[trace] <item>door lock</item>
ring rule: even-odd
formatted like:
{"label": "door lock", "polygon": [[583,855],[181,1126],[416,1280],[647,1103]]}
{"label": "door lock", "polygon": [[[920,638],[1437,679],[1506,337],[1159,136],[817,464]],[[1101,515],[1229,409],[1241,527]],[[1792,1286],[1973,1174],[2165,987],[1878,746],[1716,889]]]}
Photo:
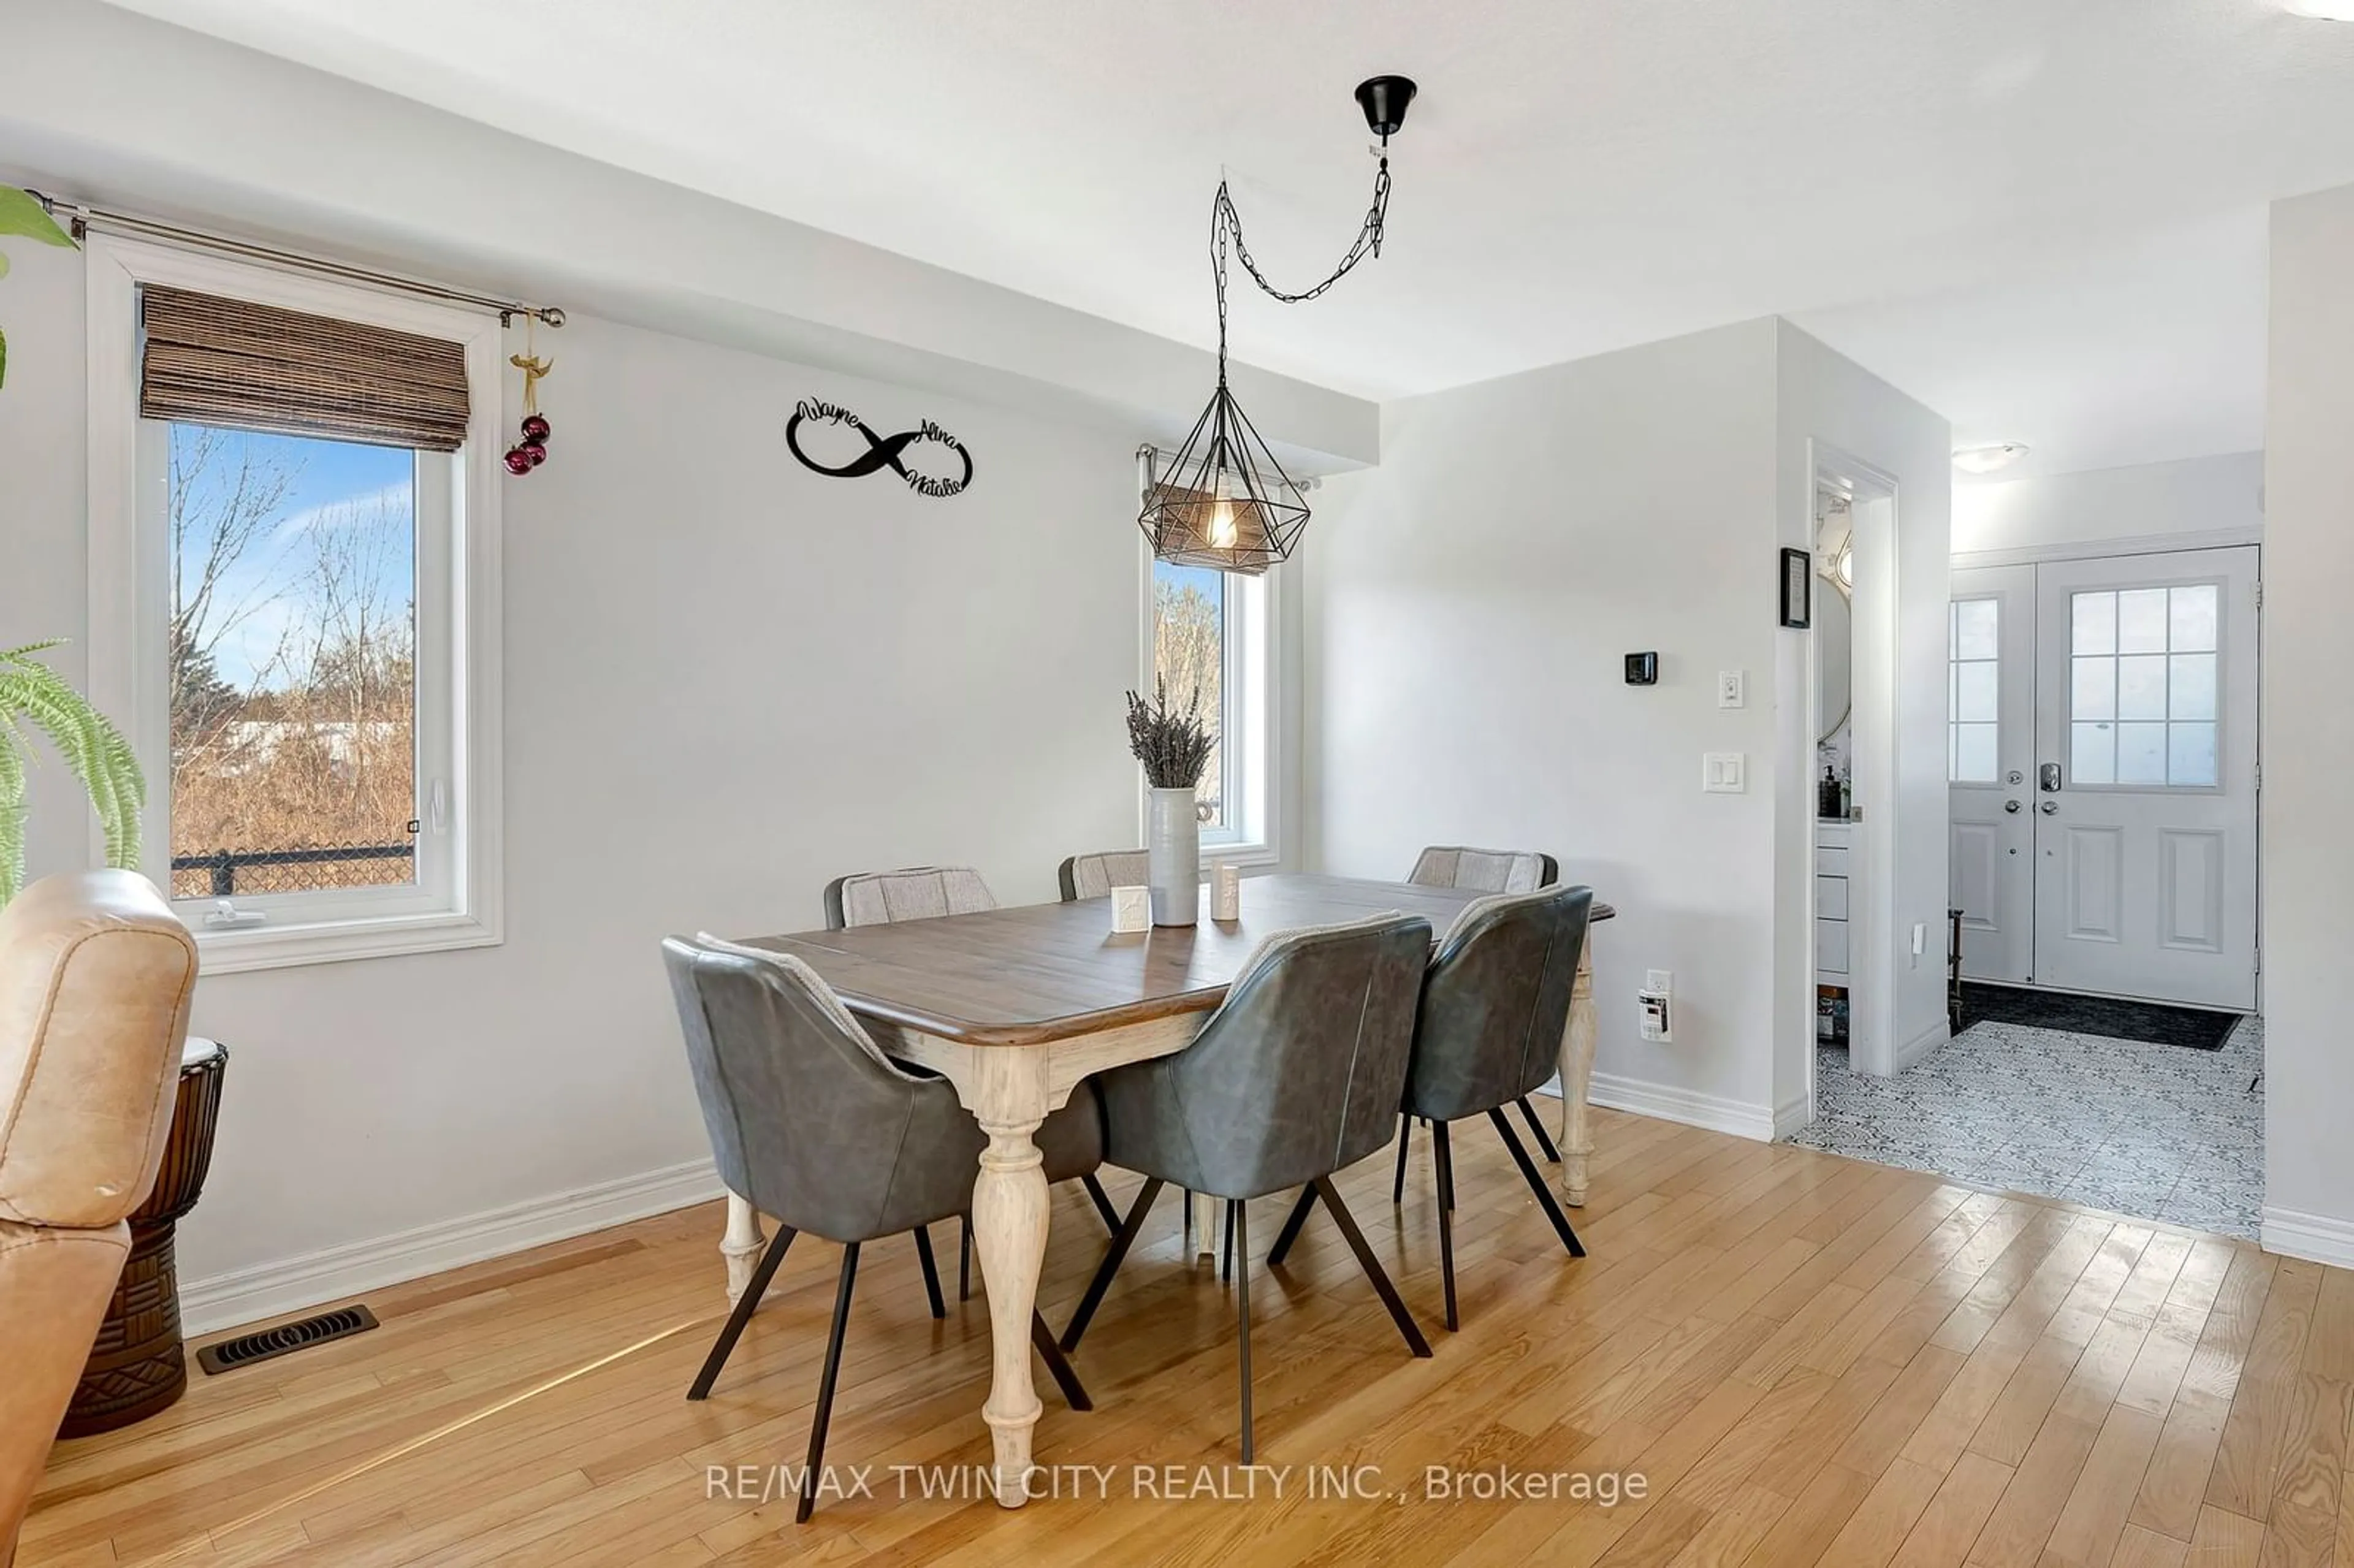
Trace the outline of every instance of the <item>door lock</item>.
{"label": "door lock", "polygon": [[2015,787],[2024,782],[2025,775],[2020,769],[2013,768],[2007,772],[2007,780],[2009,784]]}
{"label": "door lock", "polygon": [[2062,789],[2062,778],[2061,765],[2056,762],[2047,762],[2041,765],[2039,771],[2039,787],[2045,793],[2057,793]]}

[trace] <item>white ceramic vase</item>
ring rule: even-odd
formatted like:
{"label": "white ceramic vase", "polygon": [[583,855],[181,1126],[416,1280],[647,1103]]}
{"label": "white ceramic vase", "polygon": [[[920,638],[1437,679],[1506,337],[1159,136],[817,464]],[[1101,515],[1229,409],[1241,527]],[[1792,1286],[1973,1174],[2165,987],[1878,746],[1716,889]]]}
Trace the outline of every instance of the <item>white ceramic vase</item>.
{"label": "white ceramic vase", "polygon": [[1195,790],[1189,787],[1149,789],[1147,843],[1151,917],[1154,926],[1188,927],[1197,923],[1200,889],[1199,821]]}

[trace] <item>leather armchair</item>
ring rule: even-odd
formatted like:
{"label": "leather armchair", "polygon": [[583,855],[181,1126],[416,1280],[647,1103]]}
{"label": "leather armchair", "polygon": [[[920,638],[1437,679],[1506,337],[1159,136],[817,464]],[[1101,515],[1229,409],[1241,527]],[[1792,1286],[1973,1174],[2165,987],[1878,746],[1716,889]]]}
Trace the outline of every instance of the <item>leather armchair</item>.
{"label": "leather armchair", "polygon": [[5,1325],[7,1372],[0,1377],[0,1568],[13,1561],[17,1531],[130,1248],[127,1216],[147,1198],[164,1151],[198,960],[193,939],[154,886],[132,872],[106,871],[47,877],[0,910],[0,1325]]}

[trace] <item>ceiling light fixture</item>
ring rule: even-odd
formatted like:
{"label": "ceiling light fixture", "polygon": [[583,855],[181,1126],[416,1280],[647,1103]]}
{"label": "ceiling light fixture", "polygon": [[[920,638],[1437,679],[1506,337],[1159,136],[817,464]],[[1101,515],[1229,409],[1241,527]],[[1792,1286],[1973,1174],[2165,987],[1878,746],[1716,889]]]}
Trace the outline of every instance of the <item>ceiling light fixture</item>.
{"label": "ceiling light fixture", "polygon": [[1294,550],[1310,514],[1300,486],[1290,478],[1235,399],[1227,377],[1227,262],[1229,248],[1259,289],[1285,304],[1311,300],[1325,292],[1361,261],[1380,252],[1391,182],[1385,148],[1418,90],[1411,79],[1382,75],[1359,84],[1354,96],[1382,148],[1371,207],[1354,241],[1331,273],[1310,287],[1292,293],[1270,284],[1248,251],[1228,185],[1222,180],[1214,199],[1211,246],[1218,327],[1217,381],[1214,396],[1166,470],[1149,482],[1139,524],[1160,560],[1259,576]]}
{"label": "ceiling light fixture", "polygon": [[1956,450],[1952,456],[1955,466],[1971,473],[1990,473],[2009,466],[2027,455],[2029,449],[2024,443],[2008,442],[2000,444]]}
{"label": "ceiling light fixture", "polygon": [[2312,18],[2335,21],[2354,21],[2354,0],[2287,0],[2287,8],[2295,14]]}

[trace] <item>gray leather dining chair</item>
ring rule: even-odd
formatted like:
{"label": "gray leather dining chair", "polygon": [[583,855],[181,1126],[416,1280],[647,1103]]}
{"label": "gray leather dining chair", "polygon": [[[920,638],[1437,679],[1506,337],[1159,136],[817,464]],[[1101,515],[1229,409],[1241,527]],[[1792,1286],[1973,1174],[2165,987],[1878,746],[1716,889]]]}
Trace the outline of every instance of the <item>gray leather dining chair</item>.
{"label": "gray leather dining chair", "polygon": [[[803,1231],[844,1247],[796,1521],[811,1517],[862,1245],[909,1231],[917,1237],[933,1317],[945,1316],[925,1227],[967,1210],[985,1138],[945,1079],[916,1077],[895,1065],[817,974],[797,958],[700,938],[673,938],[662,944],[704,1120],[721,1179],[779,1226],[688,1393],[690,1401],[707,1397],[791,1243]],[[1102,1159],[1102,1121],[1097,1098],[1085,1083],[1034,1134],[1050,1181],[1092,1171]],[[1092,1408],[1084,1388],[1041,1319],[1033,1313],[1032,1340],[1073,1409]]]}
{"label": "gray leather dining chair", "polygon": [[[967,866],[936,866],[848,874],[827,884],[822,895],[827,928],[834,930],[993,910],[1001,906],[977,869]],[[1108,1231],[1117,1233],[1120,1214],[1091,1167],[1080,1179]],[[960,1227],[959,1300],[969,1298],[971,1254],[970,1222]],[[928,1266],[928,1238],[918,1235]]]}
{"label": "gray leather dining chair", "polygon": [[[1446,1320],[1450,1330],[1458,1327],[1452,1234],[1453,1181],[1448,1123],[1484,1113],[1490,1120],[1572,1257],[1585,1256],[1583,1246],[1504,1113],[1553,1075],[1593,904],[1591,888],[1574,886],[1494,895],[1477,901],[1460,913],[1424,976],[1403,1106],[1408,1116],[1423,1118],[1433,1129]],[[1310,1213],[1312,1195],[1304,1194],[1286,1221],[1269,1259],[1279,1264]]]}
{"label": "gray leather dining chair", "polygon": [[[1411,885],[1477,891],[1491,894],[1529,892],[1553,885],[1559,877],[1556,858],[1542,852],[1498,850],[1434,845],[1424,848],[1406,879]],[[1520,1111],[1548,1162],[1560,1163],[1560,1153],[1525,1095],[1519,1101]],[[1410,1117],[1401,1122],[1394,1179],[1393,1203],[1402,1203],[1413,1123]]]}
{"label": "gray leather dining chair", "polygon": [[1415,1356],[1428,1357],[1431,1349],[1346,1208],[1331,1177],[1384,1145],[1405,1086],[1416,1003],[1432,935],[1426,920],[1393,914],[1345,925],[1299,929],[1273,936],[1239,969],[1225,1001],[1189,1046],[1176,1054],[1097,1075],[1106,1117],[1106,1159],[1147,1179],[1061,1340],[1064,1350],[1075,1351],[1165,1183],[1225,1199],[1232,1235],[1239,1333],[1242,1459],[1253,1463],[1247,1200],[1300,1186],[1326,1205]]}
{"label": "gray leather dining chair", "polygon": [[1068,857],[1057,867],[1061,899],[1069,902],[1108,896],[1113,887],[1144,885],[1150,881],[1149,852],[1141,850],[1102,852]]}

